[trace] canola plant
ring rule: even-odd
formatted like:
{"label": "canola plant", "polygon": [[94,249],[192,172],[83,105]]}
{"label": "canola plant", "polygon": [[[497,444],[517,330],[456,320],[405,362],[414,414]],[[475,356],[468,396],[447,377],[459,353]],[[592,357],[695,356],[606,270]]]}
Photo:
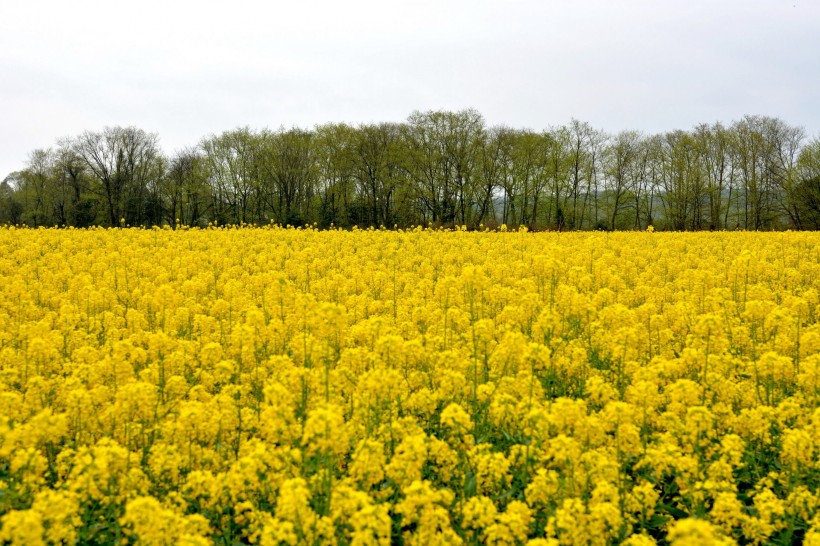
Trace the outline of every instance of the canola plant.
{"label": "canola plant", "polygon": [[412,230],[325,231],[275,228],[0,230],[0,544],[338,545],[527,544],[534,546],[620,544],[820,544],[820,324],[820,233],[549,233]]}

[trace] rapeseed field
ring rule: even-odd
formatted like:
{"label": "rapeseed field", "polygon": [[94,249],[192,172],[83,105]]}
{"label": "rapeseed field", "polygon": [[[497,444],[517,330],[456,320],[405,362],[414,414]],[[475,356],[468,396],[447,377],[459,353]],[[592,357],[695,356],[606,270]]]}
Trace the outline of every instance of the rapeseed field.
{"label": "rapeseed field", "polygon": [[412,230],[322,231],[273,227],[200,229],[0,229],[0,542],[7,544],[292,545],[484,544],[577,545],[820,544],[820,324],[820,233],[549,233]]}

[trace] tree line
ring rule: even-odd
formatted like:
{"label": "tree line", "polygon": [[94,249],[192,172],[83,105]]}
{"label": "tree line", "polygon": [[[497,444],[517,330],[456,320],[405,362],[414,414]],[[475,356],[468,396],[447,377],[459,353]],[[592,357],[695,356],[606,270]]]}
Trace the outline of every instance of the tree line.
{"label": "tree line", "polygon": [[327,124],[310,129],[292,128],[253,130],[246,127],[207,136],[196,145],[168,155],[161,150],[158,135],[133,127],[110,127],[59,140],[51,147],[32,151],[23,169],[8,176],[0,185],[0,223],[39,226],[143,225],[280,224],[348,227],[425,225],[478,227],[515,226],[550,230],[643,229],[705,230],[710,229],[820,229],[820,138],[808,139],[804,130],[773,117],[749,116],[730,124],[699,124],[693,130],[651,134],[628,130],[610,134],[577,120],[541,131],[487,125],[479,111],[471,110],[414,112],[403,123]]}

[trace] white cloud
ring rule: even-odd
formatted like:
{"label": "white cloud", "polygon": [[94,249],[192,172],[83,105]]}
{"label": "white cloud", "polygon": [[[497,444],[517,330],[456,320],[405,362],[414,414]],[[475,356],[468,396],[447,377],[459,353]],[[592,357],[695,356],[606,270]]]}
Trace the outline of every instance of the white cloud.
{"label": "white cloud", "polygon": [[207,2],[149,0],[138,3],[100,1],[11,0],[0,9],[0,176],[22,167],[29,151],[52,145],[56,138],[119,123],[158,132],[167,151],[196,143],[204,135],[240,126],[310,125],[328,121],[360,122],[404,119],[413,109],[477,107],[491,123],[541,128],[579,118],[611,131],[634,127],[648,132],[690,127],[698,122],[730,121],[748,113],[782,117],[790,123],[804,125],[812,136],[820,131],[819,83],[820,50],[815,39],[820,29],[820,3],[797,0],[740,0],[672,2],[662,0],[446,1],[405,1]]}

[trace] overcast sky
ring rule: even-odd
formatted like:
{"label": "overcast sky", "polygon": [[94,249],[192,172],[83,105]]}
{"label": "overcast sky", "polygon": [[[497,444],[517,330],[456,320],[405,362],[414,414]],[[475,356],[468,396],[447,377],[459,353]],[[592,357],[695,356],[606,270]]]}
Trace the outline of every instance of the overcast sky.
{"label": "overcast sky", "polygon": [[478,0],[398,1],[383,0],[233,1],[2,0],[0,7],[0,178],[23,167],[32,149],[52,146],[57,138],[114,125],[133,125],[158,134],[167,153],[197,143],[203,136],[246,125],[256,128],[339,122],[403,121],[413,110],[477,108],[489,123],[540,129],[578,118],[610,132],[634,128],[649,132],[691,128],[698,122],[733,121],[747,114],[769,115],[806,128],[810,136],[820,135],[820,0],[560,0],[482,1]]}

